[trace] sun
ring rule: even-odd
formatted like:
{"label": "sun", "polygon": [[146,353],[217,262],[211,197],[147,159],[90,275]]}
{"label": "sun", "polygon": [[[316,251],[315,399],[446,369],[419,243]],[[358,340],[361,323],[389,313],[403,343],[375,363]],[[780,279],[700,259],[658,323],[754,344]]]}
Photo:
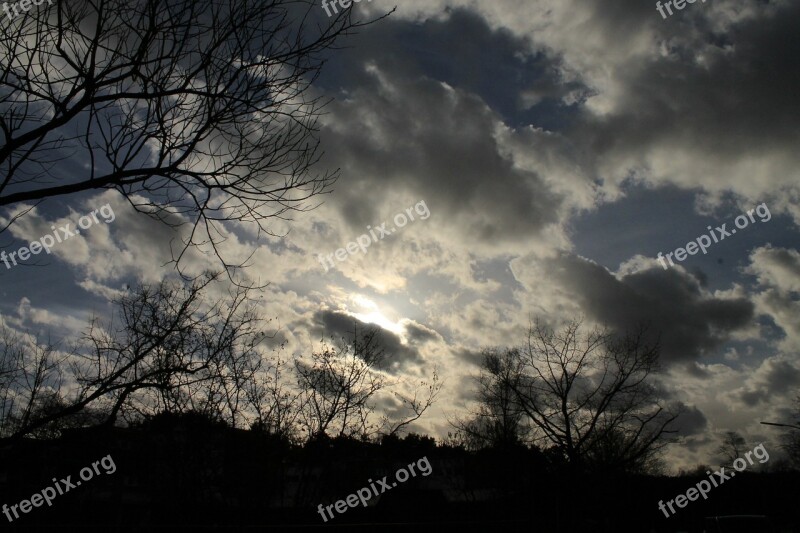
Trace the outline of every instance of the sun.
{"label": "sun", "polygon": [[403,329],[398,323],[392,321],[381,311],[376,303],[365,296],[356,294],[351,297],[351,301],[360,312],[351,312],[352,316],[365,323],[374,324],[379,326],[384,329],[392,332],[400,336],[402,335]]}

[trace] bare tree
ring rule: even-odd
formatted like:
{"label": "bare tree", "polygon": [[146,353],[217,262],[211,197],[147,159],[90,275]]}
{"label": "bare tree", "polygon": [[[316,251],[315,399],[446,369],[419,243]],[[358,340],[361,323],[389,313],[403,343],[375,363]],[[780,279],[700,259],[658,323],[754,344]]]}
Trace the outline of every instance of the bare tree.
{"label": "bare tree", "polygon": [[476,397],[477,405],[474,411],[465,418],[458,418],[450,423],[457,432],[452,437],[467,449],[474,450],[490,447],[503,447],[520,445],[526,442],[531,430],[525,419],[525,414],[518,403],[511,383],[519,380],[521,376],[515,363],[519,357],[519,353],[514,350],[501,351],[496,349],[488,349],[484,351],[485,361],[490,358],[499,362],[496,368],[499,375],[486,372],[482,372],[474,378],[478,388]]}
{"label": "bare tree", "polygon": [[[12,433],[13,438],[33,435],[89,408],[105,413],[103,423],[112,425],[120,415],[129,420],[163,411],[172,412],[198,411],[215,416],[234,426],[246,424],[249,417],[245,411],[244,386],[259,369],[261,356],[255,347],[265,335],[260,330],[260,321],[249,303],[247,287],[236,287],[227,301],[205,301],[204,292],[218,276],[206,275],[199,279],[179,285],[163,282],[154,287],[144,285],[121,298],[118,303],[119,311],[107,325],[95,319],[71,355],[70,366],[72,375],[78,386],[65,391],[59,386],[50,389],[61,396],[36,416],[24,416]],[[57,367],[47,364],[49,371]]]}
{"label": "bare tree", "polygon": [[17,392],[17,385],[20,375],[25,367],[25,356],[27,351],[19,334],[2,323],[0,327],[0,435],[4,436],[12,432],[16,421],[22,418],[20,404],[24,405],[28,402],[20,398]]}
{"label": "bare tree", "polygon": [[746,451],[746,441],[737,431],[728,431],[724,433],[722,444],[718,448],[717,452],[722,458],[724,465],[733,468],[732,465],[735,460],[741,457],[744,451]]}
{"label": "bare tree", "polygon": [[578,468],[610,468],[632,471],[645,469],[667,443],[671,424],[679,414],[667,411],[659,402],[654,389],[646,379],[657,367],[659,348],[657,343],[646,342],[644,328],[622,337],[615,337],[605,330],[595,329],[583,335],[580,321],[572,321],[556,332],[538,321],[530,328],[526,344],[518,349],[509,349],[501,353],[493,350],[485,352],[483,367],[485,375],[513,393],[513,406],[525,415],[526,421],[531,424],[533,439],[550,444],[571,466]]}
{"label": "bare tree", "polygon": [[386,378],[376,371],[384,361],[385,351],[379,344],[376,330],[369,330],[360,337],[355,329],[351,343],[343,341],[336,347],[323,343],[320,351],[312,351],[310,364],[297,360],[295,365],[299,388],[304,392],[301,402],[301,417],[304,430],[311,440],[328,434],[360,437],[373,433],[378,429],[370,424],[370,417],[375,408],[371,401],[376,394],[386,386]]}
{"label": "bare tree", "polygon": [[[312,353],[311,363],[298,361],[291,368],[282,358],[268,358],[259,345],[267,336],[249,297],[250,288],[231,284],[227,298],[212,298],[206,295],[218,275],[208,275],[178,284],[165,281],[153,286],[143,285],[121,296],[109,321],[93,320],[83,338],[66,354],[49,343],[38,343],[35,338],[24,338],[7,328],[0,330],[0,424],[1,436],[16,440],[23,437],[57,437],[63,428],[115,424],[120,418],[128,424],[159,413],[197,413],[235,427],[250,427],[297,442],[302,431],[308,439],[325,435],[365,438],[381,432],[395,434],[420,418],[433,403],[442,385],[435,370],[431,383],[423,381],[408,394],[393,390],[400,383],[382,371],[385,354],[375,329],[333,348],[324,344],[322,351]],[[379,418],[375,413],[378,392],[394,393],[394,415]]]}
{"label": "bare tree", "polygon": [[189,245],[208,245],[227,268],[233,267],[218,252],[224,221],[256,223],[260,231],[270,233],[269,220],[287,217],[289,212],[313,208],[312,198],[330,190],[337,173],[314,174],[311,167],[318,160],[317,119],[325,103],[308,92],[337,39],[366,24],[353,20],[350,8],[331,18],[319,17],[325,24],[313,23],[317,3],[310,0],[61,0],[43,3],[0,27],[0,206],[19,206],[11,222],[45,199],[88,191],[112,189],[125,196],[133,208],[173,227],[188,221],[192,228],[174,258],[177,266]]}
{"label": "bare tree", "polygon": [[300,440],[299,431],[300,403],[303,397],[303,393],[286,382],[285,374],[288,369],[291,373],[295,368],[288,368],[286,361],[278,357],[274,362],[270,362],[266,371],[254,376],[252,380],[248,381],[244,389],[249,405],[255,414],[255,419],[251,428],[271,435],[275,435],[296,443]]}
{"label": "bare tree", "polygon": [[[405,395],[392,390],[400,384],[393,381],[382,372],[387,355],[380,342],[379,331],[373,327],[360,335],[355,326],[351,340],[342,339],[335,347],[323,342],[320,350],[312,353],[310,363],[298,360],[295,365],[301,396],[299,403],[301,426],[310,440],[324,436],[346,436],[364,439],[379,434],[396,434],[413,422],[419,419],[434,402],[441,388],[441,383],[435,370],[431,382],[422,381],[412,395]],[[382,392],[393,392],[400,405],[400,419],[386,415],[375,421],[375,402]]]}
{"label": "bare tree", "polygon": [[[0,438],[24,432],[26,428],[33,426],[27,434],[36,438],[56,438],[63,430],[97,425],[107,417],[108,413],[99,409],[89,408],[75,412],[67,412],[69,405],[61,393],[70,356],[60,351],[56,343],[44,341],[32,334],[21,334],[2,323],[0,327]],[[35,421],[55,415],[54,419],[48,424],[36,426]],[[63,412],[63,416],[56,415]]]}
{"label": "bare tree", "polygon": [[56,391],[60,388],[62,380],[61,364],[65,358],[58,350],[56,345],[49,341],[42,342],[39,338],[33,335],[22,335],[3,324],[0,328],[0,411],[0,435],[6,435],[12,433],[25,426],[42,413],[53,408],[54,402],[58,402],[58,395]]}
{"label": "bare tree", "polygon": [[386,429],[384,434],[391,435],[396,435],[400,433],[404,430],[411,424],[421,418],[426,411],[434,404],[444,383],[440,380],[438,370],[434,368],[430,381],[421,380],[416,388],[414,388],[412,395],[402,394],[398,392],[394,392],[395,398],[400,402],[401,410],[407,411],[408,415],[398,420],[393,420],[389,415],[384,415],[383,420],[383,425]]}

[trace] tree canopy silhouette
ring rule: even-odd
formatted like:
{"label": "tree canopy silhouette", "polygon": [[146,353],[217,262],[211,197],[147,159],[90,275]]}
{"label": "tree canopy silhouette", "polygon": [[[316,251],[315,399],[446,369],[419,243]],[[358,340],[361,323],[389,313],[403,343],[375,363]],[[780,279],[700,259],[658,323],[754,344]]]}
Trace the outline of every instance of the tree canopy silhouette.
{"label": "tree canopy silhouette", "polygon": [[225,261],[217,247],[223,237],[221,224],[228,220],[255,223],[259,230],[270,233],[269,220],[288,217],[287,212],[313,208],[312,198],[329,190],[338,173],[315,174],[311,168],[318,159],[317,120],[324,102],[308,91],[325,61],[325,54],[339,38],[366,24],[352,20],[352,9],[343,10],[336,16],[314,24],[316,2],[301,0],[60,0],[44,3],[0,26],[0,202],[0,206],[15,206],[9,225],[44,199],[107,188],[120,192],[135,209],[171,226],[192,225],[173,259],[178,267],[188,246],[208,246],[226,268],[238,267]]}
{"label": "tree canopy silhouette", "polygon": [[33,337],[26,339],[5,327],[0,338],[0,351],[5,377],[0,384],[4,435],[15,439],[52,433],[69,421],[74,425],[114,424],[120,416],[130,422],[148,414],[195,411],[210,414],[235,426],[244,424],[246,402],[245,385],[261,369],[262,360],[258,345],[264,337],[260,320],[250,302],[247,288],[234,288],[228,301],[214,301],[205,296],[205,290],[219,276],[207,275],[194,281],[177,284],[164,281],[154,286],[143,285],[118,297],[116,310],[107,321],[93,320],[82,338],[67,353]]}
{"label": "tree canopy silhouette", "polygon": [[650,467],[661,449],[668,443],[673,423],[678,415],[662,406],[648,377],[657,368],[659,348],[657,343],[646,341],[644,328],[622,336],[614,336],[606,330],[597,328],[584,333],[580,321],[573,321],[556,331],[538,321],[531,326],[525,344],[518,348],[485,350],[479,382],[482,387],[478,415],[458,428],[470,430],[492,443],[530,440],[548,447],[574,468],[609,468],[627,471],[641,471]]}
{"label": "tree canopy silhouette", "polygon": [[[93,319],[84,334],[69,350],[0,324],[0,436],[16,440],[26,437],[56,438],[63,429],[134,422],[159,413],[196,413],[225,423],[234,428],[250,427],[290,442],[338,435],[364,438],[397,433],[421,417],[435,401],[442,384],[435,370],[431,379],[412,386],[384,372],[382,362],[391,355],[381,346],[378,332],[372,328],[334,346],[324,345],[305,359],[299,354],[291,366],[280,355],[270,356],[261,342],[276,335],[264,333],[265,324],[251,298],[252,287],[232,284],[222,298],[208,293],[219,288],[218,275],[207,274],[195,280],[141,285],[120,295],[108,320]],[[375,413],[378,399],[385,407],[383,417]]]}

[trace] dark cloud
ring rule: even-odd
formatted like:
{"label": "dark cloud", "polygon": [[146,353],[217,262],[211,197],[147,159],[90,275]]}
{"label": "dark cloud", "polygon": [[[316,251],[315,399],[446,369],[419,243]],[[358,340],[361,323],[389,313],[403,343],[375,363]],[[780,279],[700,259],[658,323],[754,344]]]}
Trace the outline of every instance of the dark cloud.
{"label": "dark cloud", "polygon": [[767,374],[767,386],[770,391],[774,393],[783,393],[800,385],[800,370],[786,361],[781,361],[775,363]]}
{"label": "dark cloud", "polygon": [[682,440],[681,445],[688,450],[696,453],[708,448],[709,445],[715,445],[717,441],[706,434],[696,437],[689,437]]}
{"label": "dark cloud", "polygon": [[[456,403],[465,406],[469,404],[470,402],[479,401],[475,378],[473,375],[465,375],[456,375],[453,383],[454,399]],[[466,414],[466,412],[460,413],[458,414],[461,415]]]}
{"label": "dark cloud", "polygon": [[696,407],[682,406],[683,410],[675,422],[674,426],[677,431],[677,436],[686,437],[702,434],[707,428],[708,424],[707,419],[703,413]]}
{"label": "dark cloud", "polygon": [[317,325],[314,335],[319,336],[323,335],[327,338],[342,339],[352,342],[354,331],[358,331],[360,336],[370,330],[377,330],[380,341],[380,346],[385,350],[390,371],[396,371],[401,367],[411,363],[420,363],[422,358],[416,349],[403,343],[399,336],[375,324],[363,322],[354,317],[339,311],[326,310],[315,313],[314,321]]}
{"label": "dark cloud", "polygon": [[557,220],[557,210],[562,200],[547,187],[537,174],[514,167],[512,161],[504,157],[493,134],[497,117],[480,99],[430,79],[404,79],[382,72],[371,80],[371,86],[360,88],[350,101],[331,105],[331,111],[336,117],[337,135],[324,136],[328,149],[330,166],[344,167],[348,175],[348,187],[337,190],[337,200],[348,223],[359,229],[376,222],[379,215],[372,210],[379,205],[365,201],[364,192],[410,190],[423,199],[438,219],[457,226],[472,239],[490,243],[513,242],[530,238]]}
{"label": "dark cloud", "polygon": [[504,106],[538,81],[552,85],[555,81],[540,81],[551,69],[530,56],[530,46],[504,32],[493,32],[473,15],[461,12],[443,22],[427,22],[423,31],[431,45],[424,56],[419,51],[426,46],[405,35],[422,35],[423,29],[410,22],[388,22],[361,36],[360,46],[349,54],[347,63],[337,63],[340,70],[325,82],[333,90],[337,83],[347,83],[345,96],[330,105],[331,120],[320,136],[327,150],[322,165],[342,168],[347,178],[347,187],[337,187],[336,203],[346,221],[356,230],[377,222],[379,203],[367,201],[370,196],[408,190],[424,200],[438,219],[457,226],[471,238],[488,243],[520,242],[558,221],[557,213],[563,199],[546,185],[541,175],[517,167],[496,140],[497,124],[504,119],[490,103]]}
{"label": "dark cloud", "polygon": [[470,365],[473,365],[477,367],[481,367],[483,360],[483,352],[479,350],[463,349],[457,352],[456,351],[456,356],[459,361],[463,361]]}
{"label": "dark cloud", "polygon": [[662,361],[669,363],[694,360],[709,353],[727,339],[731,333],[750,324],[754,316],[754,305],[746,299],[719,299],[704,291],[696,279],[675,269],[665,271],[658,267],[628,275],[619,280],[601,266],[575,256],[566,254],[550,262],[551,270],[558,281],[573,291],[581,308],[594,319],[610,326],[619,332],[624,332],[643,322],[661,335]]}
{"label": "dark cloud", "polygon": [[740,393],[741,400],[748,406],[752,407],[762,401],[766,399],[766,391],[760,390],[751,390]]}
{"label": "dark cloud", "polygon": [[700,365],[695,361],[689,361],[683,368],[687,374],[693,377],[701,379],[709,379],[713,377],[713,374],[706,368]]}
{"label": "dark cloud", "polygon": [[744,271],[757,276],[759,284],[781,288],[781,292],[788,294],[793,292],[800,293],[800,253],[795,249],[780,248],[769,245],[754,250],[750,255],[751,264]]}
{"label": "dark cloud", "polygon": [[367,29],[356,37],[357,45],[332,58],[318,85],[332,91],[341,89],[349,91],[370,81],[361,66],[368,62],[373,62],[402,77],[410,79],[424,77],[436,79],[478,95],[511,126],[523,126],[533,123],[551,130],[560,129],[570,115],[577,115],[577,109],[562,104],[561,100],[567,93],[586,88],[578,82],[565,80],[558,70],[561,60],[536,51],[528,39],[516,36],[506,29],[491,29],[485,19],[467,8],[448,9],[448,15],[418,22],[391,18]]}
{"label": "dark cloud", "polygon": [[404,323],[404,327],[407,337],[414,343],[423,343],[434,340],[441,339],[441,336],[435,331],[423,325],[408,321]]}
{"label": "dark cloud", "polygon": [[781,267],[792,274],[797,278],[800,278],[800,257],[798,255],[796,250],[778,249],[769,247],[765,247],[765,255],[767,252],[777,266]]}
{"label": "dark cloud", "polygon": [[[740,159],[744,155],[781,151],[795,155],[800,133],[800,104],[796,97],[800,67],[800,37],[796,22],[800,16],[800,4],[788,2],[782,5],[774,4],[768,9],[754,9],[754,16],[732,24],[724,35],[716,34],[703,19],[709,13],[701,11],[705,6],[692,6],[665,22],[654,26],[665,53],[654,60],[638,63],[616,73],[624,92],[618,99],[626,104],[612,114],[598,118],[589,118],[572,132],[599,153],[615,151],[639,153],[656,144],[700,150],[708,157]],[[609,13],[604,4],[597,13]]]}
{"label": "dark cloud", "polygon": [[741,400],[747,405],[752,407],[762,402],[770,402],[773,398],[784,397],[792,391],[800,388],[800,369],[799,369],[787,361],[772,359],[764,363],[767,367],[764,375],[756,379],[756,383],[752,385],[740,394]]}

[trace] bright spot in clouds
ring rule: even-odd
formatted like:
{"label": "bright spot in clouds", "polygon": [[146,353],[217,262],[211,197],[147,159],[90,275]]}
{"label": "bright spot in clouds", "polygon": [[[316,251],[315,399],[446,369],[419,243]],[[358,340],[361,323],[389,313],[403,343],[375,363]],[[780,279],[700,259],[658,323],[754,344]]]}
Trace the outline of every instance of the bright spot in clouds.
{"label": "bright spot in clouds", "polygon": [[357,313],[353,312],[349,313],[359,320],[363,322],[377,325],[384,329],[401,336],[404,330],[398,323],[392,321],[381,311],[376,303],[370,299],[362,295],[352,295],[351,300],[355,306],[362,311]]}

